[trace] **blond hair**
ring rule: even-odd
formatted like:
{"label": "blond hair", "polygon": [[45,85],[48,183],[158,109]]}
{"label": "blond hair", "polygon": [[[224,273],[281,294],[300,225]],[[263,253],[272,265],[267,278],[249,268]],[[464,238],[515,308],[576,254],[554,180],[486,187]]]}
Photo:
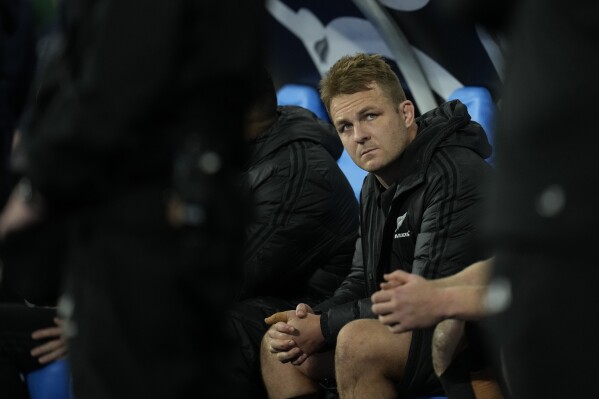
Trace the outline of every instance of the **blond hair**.
{"label": "blond hair", "polygon": [[376,83],[391,100],[397,105],[407,99],[397,76],[381,55],[375,54],[372,55],[361,53],[351,56],[345,56],[339,59],[329,70],[319,84],[321,99],[330,115],[330,103],[335,96],[349,94],[353,94],[358,92],[372,89],[373,83]]}

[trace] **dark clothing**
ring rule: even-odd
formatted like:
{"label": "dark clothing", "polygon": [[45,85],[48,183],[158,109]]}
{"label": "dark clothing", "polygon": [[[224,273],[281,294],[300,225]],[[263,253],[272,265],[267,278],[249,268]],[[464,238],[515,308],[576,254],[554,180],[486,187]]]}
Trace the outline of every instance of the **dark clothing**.
{"label": "dark clothing", "polygon": [[491,318],[489,330],[495,334],[496,342],[501,348],[508,382],[514,398],[571,398],[587,396],[596,390],[598,341],[596,337],[599,270],[597,266],[597,251],[599,214],[597,210],[599,175],[596,99],[599,88],[597,76],[599,43],[599,3],[591,0],[576,0],[565,4],[554,0],[526,0],[518,2],[506,68],[506,83],[497,137],[497,178],[493,196],[492,233],[497,249],[493,287],[505,290],[511,300],[506,311]]}
{"label": "dark clothing", "polygon": [[[221,111],[224,106],[231,107],[247,103],[252,85],[247,81],[257,67],[249,65],[260,61],[261,53],[252,42],[260,30],[250,19],[260,20],[260,2],[253,1],[232,7],[227,3],[198,2],[182,0],[166,2],[155,1],[141,8],[134,1],[92,0],[82,1],[68,0],[66,4],[65,48],[63,56],[48,66],[34,112],[26,150],[29,161],[24,171],[35,187],[54,210],[100,202],[128,190],[133,185],[142,185],[159,180],[170,185],[174,153],[199,147],[219,152],[223,165],[239,165],[243,160],[240,140],[226,140],[222,135],[235,133],[235,139],[242,130],[242,119]],[[224,87],[238,87],[233,97]],[[207,63],[205,54],[220,54]],[[228,132],[220,134],[206,132]]]}
{"label": "dark clothing", "polygon": [[242,299],[258,295],[288,298],[303,296],[322,299],[331,295],[348,273],[358,228],[358,205],[347,180],[335,162],[341,155],[343,148],[337,134],[331,125],[319,120],[310,112],[300,107],[287,106],[278,108],[279,117],[272,127],[250,145],[250,164],[246,176],[254,206],[254,221],[248,226],[245,243]]}
{"label": "dark clothing", "polygon": [[[29,353],[33,347],[43,344],[45,340],[32,340],[31,333],[36,330],[55,326],[53,319],[58,314],[55,309],[62,286],[62,269],[64,262],[64,244],[65,240],[63,224],[54,222],[40,224],[28,229],[10,235],[0,243],[0,258],[2,262],[2,276],[0,286],[0,397],[19,399],[28,399],[26,386],[20,375],[24,375],[43,366]],[[24,299],[39,306],[34,307],[24,306]]]}
{"label": "dark clothing", "polygon": [[[514,43],[507,66],[505,94],[511,102],[504,102],[499,120],[500,133],[497,138],[497,183],[494,194],[493,231],[502,246],[518,242],[526,246],[576,248],[575,252],[580,253],[580,246],[596,243],[596,227],[599,223],[596,198],[593,188],[599,180],[599,164],[596,159],[596,149],[599,145],[599,136],[594,134],[596,105],[593,100],[599,89],[599,82],[594,73],[599,65],[599,60],[592,56],[598,47],[599,27],[593,22],[599,13],[599,3],[588,1],[576,1],[565,9],[556,1],[547,2],[530,0],[520,3],[515,21]],[[556,118],[557,112],[566,112],[569,118]],[[556,80],[556,87],[548,87],[545,82]],[[550,26],[552,35],[545,35]]]}
{"label": "dark clothing", "polygon": [[17,18],[19,7],[19,0],[0,0],[0,34],[10,33],[11,34],[16,30],[18,23],[17,24],[18,18]]}
{"label": "dark clothing", "polygon": [[[151,1],[143,3],[127,0],[74,0],[66,2],[65,52],[47,67],[23,149],[26,156],[23,173],[46,201],[48,216],[68,218],[66,291],[74,306],[70,318],[77,331],[70,341],[70,361],[76,398],[163,398],[218,397],[244,398],[244,392],[236,392],[225,369],[231,344],[224,330],[226,311],[234,298],[231,289],[240,274],[239,259],[247,206],[235,183],[244,160],[242,137],[243,117],[252,91],[251,78],[261,63],[260,34],[262,2],[199,2],[191,0]],[[177,198],[185,207],[182,227],[167,223],[167,198]],[[235,94],[226,90],[235,86]]]}
{"label": "dark clothing", "polygon": [[343,150],[339,137],[331,125],[320,120],[312,113],[300,107],[286,106],[278,108],[278,119],[271,128],[250,144],[250,165],[245,176],[254,204],[254,220],[247,229],[245,247],[242,301],[234,305],[231,315],[232,328],[239,341],[240,352],[232,367],[239,384],[246,384],[260,390],[254,382],[259,381],[259,349],[261,340],[267,329],[264,319],[275,312],[292,309],[299,303],[306,303],[311,306],[331,296],[349,272],[358,228],[358,205],[351,187],[336,162]]}
{"label": "dark clothing", "polygon": [[43,366],[30,353],[31,349],[48,341],[48,339],[36,340],[31,339],[31,333],[39,329],[55,326],[53,319],[56,315],[56,310],[49,308],[31,308],[21,304],[12,304],[0,303],[0,393],[3,398],[28,399],[27,389],[19,374],[26,374]]}
{"label": "dark clothing", "polygon": [[0,209],[3,208],[16,179],[10,172],[9,161],[14,132],[28,97],[34,69],[36,63],[33,12],[32,2],[24,0],[0,0]]}
{"label": "dark clothing", "polygon": [[6,302],[21,303],[25,300],[38,306],[50,306],[55,307],[62,290],[65,255],[67,226],[61,220],[52,220],[32,226],[30,228],[15,232],[7,236],[0,244],[0,258],[4,266],[0,288],[0,302]]}
{"label": "dark clothing", "polygon": [[[397,183],[388,213],[383,211],[382,190],[375,176],[370,173],[366,178],[361,193],[361,238],[357,241],[352,270],[333,297],[316,307],[322,311],[321,325],[327,344],[332,344],[341,328],[354,319],[375,317],[371,310],[371,294],[378,290],[384,272],[400,269],[429,278],[440,278],[456,273],[472,263],[490,256],[480,241],[480,220],[483,213],[486,185],[491,174],[491,168],[485,161],[491,150],[485,134],[480,125],[471,121],[464,105],[456,100],[442,105],[418,118],[418,134],[403,154],[400,166],[401,174]],[[432,371],[430,352],[432,329],[415,332],[406,373],[417,372],[426,380]]]}

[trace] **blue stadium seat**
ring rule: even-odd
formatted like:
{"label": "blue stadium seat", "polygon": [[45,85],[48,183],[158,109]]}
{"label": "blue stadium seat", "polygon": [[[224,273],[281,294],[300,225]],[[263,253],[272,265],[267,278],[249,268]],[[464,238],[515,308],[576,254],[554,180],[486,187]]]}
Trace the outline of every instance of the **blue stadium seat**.
{"label": "blue stadium seat", "polygon": [[320,99],[317,89],[311,86],[294,84],[286,84],[277,91],[277,100],[279,105],[294,105],[303,107],[311,111],[321,119],[327,121],[329,120],[326,110]]}
{"label": "blue stadium seat", "polygon": [[26,380],[29,393],[30,399],[71,399],[70,376],[68,362],[62,358],[26,375]]}
{"label": "blue stadium seat", "polygon": [[[458,99],[465,104],[472,119],[480,124],[483,128],[491,145],[494,145],[494,137],[493,133],[494,127],[494,117],[496,113],[496,106],[488,89],[476,86],[466,86],[456,90],[449,96],[448,100]],[[487,161],[492,162],[493,155]]]}
{"label": "blue stadium seat", "polygon": [[356,165],[345,150],[344,150],[341,156],[337,161],[337,163],[340,168],[344,173],[353,189],[356,197],[359,202],[361,188],[365,177],[368,173]]}
{"label": "blue stadium seat", "polygon": [[[320,99],[317,89],[311,86],[294,84],[288,84],[281,87],[277,93],[277,100],[279,105],[293,105],[300,106],[309,110],[316,114],[321,120],[329,121],[325,108]],[[359,168],[351,159],[345,150],[337,161],[338,165],[344,173],[351,185],[358,200],[364,178],[367,172]]]}

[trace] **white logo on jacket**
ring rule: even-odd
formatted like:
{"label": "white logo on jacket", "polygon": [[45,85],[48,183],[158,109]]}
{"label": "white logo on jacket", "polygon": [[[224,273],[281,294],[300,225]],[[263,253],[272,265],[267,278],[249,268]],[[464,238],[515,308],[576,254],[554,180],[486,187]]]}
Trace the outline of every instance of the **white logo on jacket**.
{"label": "white logo on jacket", "polygon": [[398,231],[402,225],[407,215],[407,212],[397,218],[397,224],[394,237],[395,239],[400,238],[409,237],[410,235],[410,231],[405,232],[401,233],[398,233]]}

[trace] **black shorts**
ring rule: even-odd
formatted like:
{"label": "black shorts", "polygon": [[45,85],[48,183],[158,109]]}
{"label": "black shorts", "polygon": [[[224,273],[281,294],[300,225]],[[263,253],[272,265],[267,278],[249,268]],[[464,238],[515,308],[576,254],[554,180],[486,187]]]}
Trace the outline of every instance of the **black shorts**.
{"label": "black shorts", "polygon": [[399,397],[404,397],[428,395],[445,395],[439,380],[435,374],[432,361],[432,339],[434,328],[418,330],[412,331],[412,338],[407,362],[404,375],[402,379],[396,386]]}

